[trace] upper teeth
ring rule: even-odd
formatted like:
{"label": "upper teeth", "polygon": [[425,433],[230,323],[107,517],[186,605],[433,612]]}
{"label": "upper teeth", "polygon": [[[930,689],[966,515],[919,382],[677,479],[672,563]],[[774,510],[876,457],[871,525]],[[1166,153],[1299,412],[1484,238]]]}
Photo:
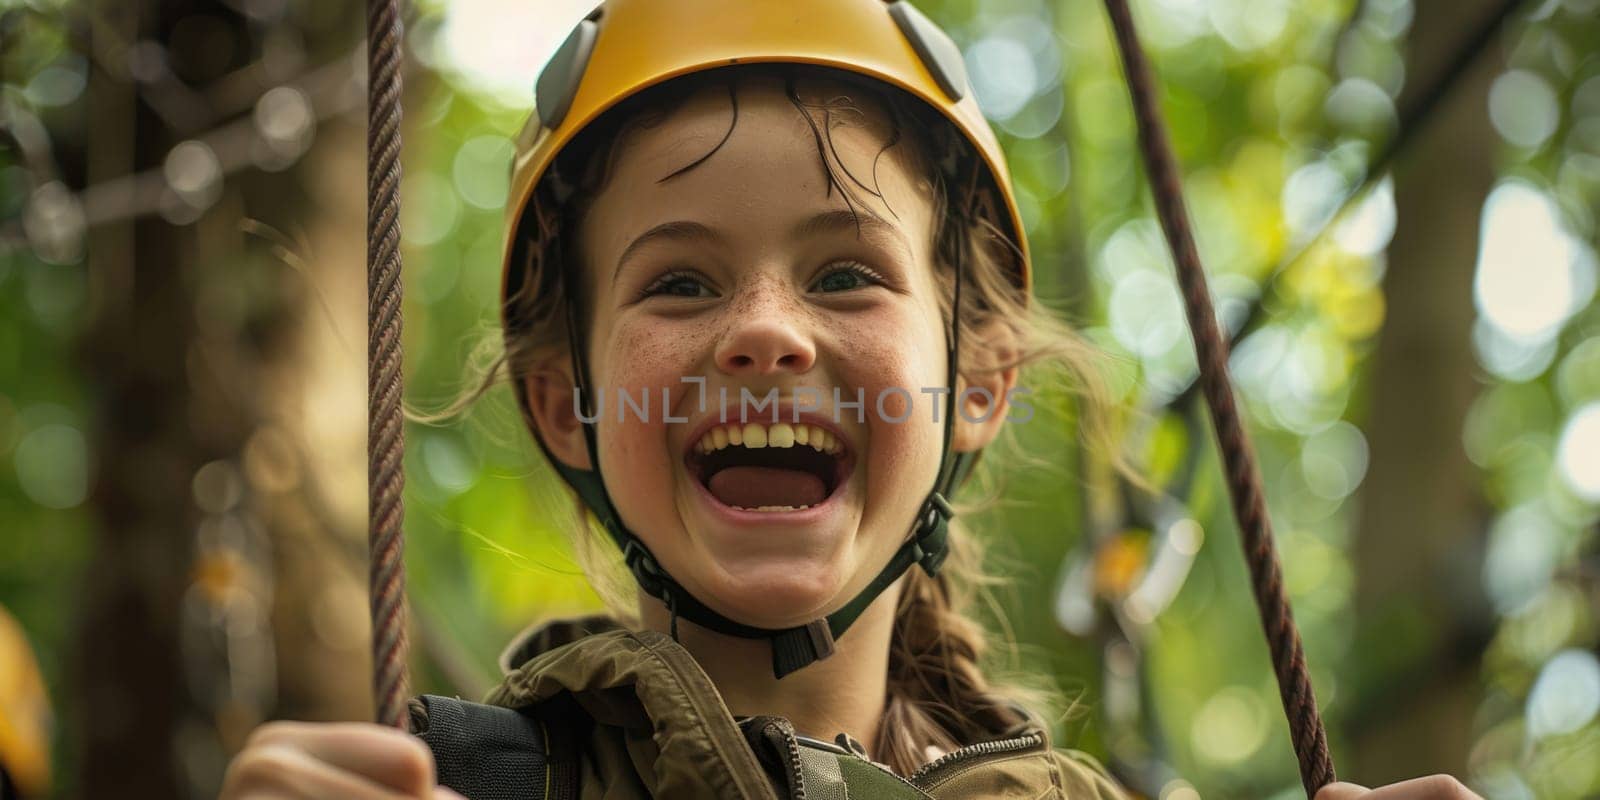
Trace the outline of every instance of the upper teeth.
{"label": "upper teeth", "polygon": [[696,451],[705,454],[734,445],[755,449],[768,447],[789,448],[798,445],[809,445],[815,450],[833,455],[841,453],[844,449],[835,434],[822,427],[801,423],[764,423],[751,422],[743,424],[732,423],[715,427],[706,432],[695,444]]}

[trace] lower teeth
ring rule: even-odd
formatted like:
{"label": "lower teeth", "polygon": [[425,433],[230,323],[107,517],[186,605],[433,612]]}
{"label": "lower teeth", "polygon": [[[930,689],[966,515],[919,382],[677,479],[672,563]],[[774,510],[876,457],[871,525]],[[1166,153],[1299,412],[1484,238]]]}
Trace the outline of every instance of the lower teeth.
{"label": "lower teeth", "polygon": [[751,508],[734,506],[737,510],[760,512],[787,512],[808,509],[810,505],[794,506],[782,506],[770,505]]}

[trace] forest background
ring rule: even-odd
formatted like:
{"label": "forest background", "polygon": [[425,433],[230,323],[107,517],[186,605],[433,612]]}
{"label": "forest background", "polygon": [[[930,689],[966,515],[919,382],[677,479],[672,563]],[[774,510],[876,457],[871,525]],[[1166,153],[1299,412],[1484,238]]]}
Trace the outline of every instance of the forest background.
{"label": "forest background", "polygon": [[[1231,364],[1261,463],[1286,575],[1341,776],[1371,784],[1448,770],[1491,799],[1600,796],[1600,211],[1600,2],[1590,0],[1139,0],[1135,15],[1155,64],[1212,289],[1237,340]],[[0,0],[0,609],[0,669],[37,657],[49,706],[0,697],[14,730],[45,730],[51,794],[66,797],[213,797],[230,753],[266,718],[359,719],[370,716],[365,585],[364,65],[358,4],[283,0]],[[1137,154],[1126,89],[1100,5],[1036,0],[924,0],[918,4],[960,43],[978,96],[1009,156],[1035,257],[1038,295],[1100,346],[1119,402],[1118,438],[1159,492],[1137,490],[1077,440],[1073,398],[1048,392],[1013,457],[988,460],[1003,501],[976,521],[1010,583],[995,595],[995,628],[1015,641],[1000,665],[1052,680],[1073,702],[1055,735],[1104,759],[1125,782],[1150,797],[1296,797],[1300,789],[1208,424],[1191,390],[1195,360]],[[407,8],[404,221],[408,403],[436,411],[470,384],[482,342],[493,341],[508,164],[539,67],[587,8],[579,0],[418,0]],[[476,696],[495,679],[498,649],[534,620],[596,609],[560,526],[567,502],[501,389],[451,423],[408,427],[406,507],[416,690]]]}

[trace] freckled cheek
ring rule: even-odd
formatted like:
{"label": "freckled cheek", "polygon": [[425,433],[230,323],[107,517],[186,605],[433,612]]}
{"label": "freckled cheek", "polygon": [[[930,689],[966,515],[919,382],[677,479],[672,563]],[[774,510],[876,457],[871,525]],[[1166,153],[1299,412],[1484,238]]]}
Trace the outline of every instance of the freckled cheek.
{"label": "freckled cheek", "polygon": [[[841,328],[841,358],[849,366],[847,374],[841,376],[851,391],[860,386],[864,391],[864,410],[873,442],[874,458],[882,457],[887,462],[905,464],[923,454],[933,441],[936,449],[941,428],[932,422],[934,405],[941,397],[924,391],[945,385],[943,340],[927,341],[914,320],[895,318],[875,321],[871,324],[849,325]],[[945,409],[940,402],[939,418],[945,417]],[[854,416],[854,410],[845,413]]]}
{"label": "freckled cheek", "polygon": [[[696,389],[680,379],[699,374],[704,345],[699,339],[704,335],[688,326],[649,324],[617,324],[608,340],[599,343],[594,378],[607,391],[605,417],[601,425],[602,450],[629,463],[617,465],[633,474],[657,473],[674,459],[662,446],[665,441],[667,409],[675,419],[688,415],[684,398],[691,398]],[[620,405],[624,391],[632,400],[633,405]],[[664,389],[668,405],[663,405]]]}
{"label": "freckled cheek", "polygon": [[700,340],[701,334],[693,326],[632,324],[619,328],[606,347],[607,377],[621,385],[636,387],[649,387],[658,392],[662,386],[672,387],[675,391],[681,377],[693,374],[705,350]]}

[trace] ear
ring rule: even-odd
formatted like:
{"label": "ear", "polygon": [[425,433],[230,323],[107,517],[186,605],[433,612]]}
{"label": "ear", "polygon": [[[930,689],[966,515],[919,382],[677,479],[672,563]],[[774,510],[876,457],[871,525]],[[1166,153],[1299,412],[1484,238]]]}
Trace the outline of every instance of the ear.
{"label": "ear", "polygon": [[1010,325],[1000,318],[990,318],[979,325],[973,338],[982,344],[971,351],[975,362],[963,370],[957,381],[961,391],[952,448],[955,452],[971,452],[984,448],[996,438],[1011,412],[1013,390],[1017,387],[1019,370],[1016,365],[1020,352],[1017,337]]}
{"label": "ear", "polygon": [[592,469],[581,421],[574,406],[576,391],[569,361],[563,353],[542,358],[521,380],[535,428],[535,433],[554,457],[567,466],[587,470]]}

